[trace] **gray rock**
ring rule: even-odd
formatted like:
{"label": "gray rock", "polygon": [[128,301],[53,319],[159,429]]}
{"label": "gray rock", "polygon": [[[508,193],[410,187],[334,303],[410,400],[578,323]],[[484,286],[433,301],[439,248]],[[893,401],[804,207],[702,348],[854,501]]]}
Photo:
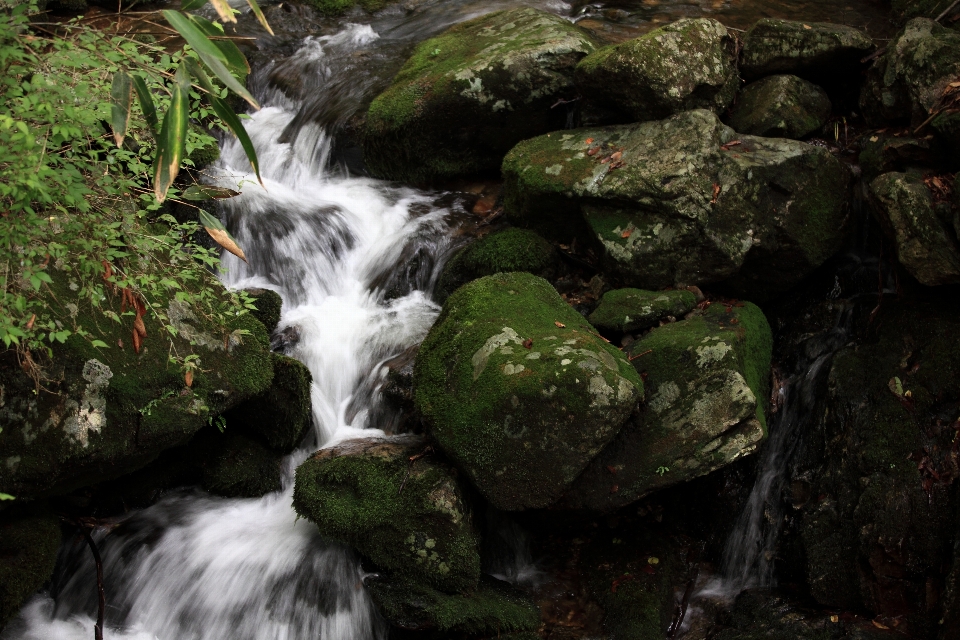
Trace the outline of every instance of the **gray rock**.
{"label": "gray rock", "polygon": [[745,87],[730,115],[729,124],[740,133],[759,136],[801,139],[819,131],[827,121],[832,110],[831,102],[825,91],[816,85],[792,75],[777,75],[764,78]]}
{"label": "gray rock", "polygon": [[772,74],[791,74],[809,78],[822,78],[844,73],[859,65],[859,61],[874,49],[873,41],[868,35],[854,28],[839,24],[816,22],[808,23],[769,18],[760,20],[746,33],[740,59],[740,70],[746,78],[753,79]]}
{"label": "gray rock", "polygon": [[713,19],[700,18],[681,20],[629,41],[600,49],[583,59],[576,68],[576,81],[583,95],[590,100],[619,109],[638,121],[658,120],[688,109],[707,108],[719,113],[727,108],[734,98],[738,85],[733,39],[723,25]]}
{"label": "gray rock", "polygon": [[693,309],[697,303],[696,296],[691,291],[679,290],[658,292],[635,289],[617,289],[605,293],[596,309],[588,317],[591,324],[601,331],[615,333],[633,332],[647,329],[656,326],[659,321],[668,317],[681,318]]}
{"label": "gray rock", "polygon": [[859,159],[863,180],[870,182],[881,174],[892,172],[903,172],[911,168],[932,167],[937,161],[930,139],[907,136],[896,136],[889,133],[876,132],[871,134],[861,141],[861,150]]}

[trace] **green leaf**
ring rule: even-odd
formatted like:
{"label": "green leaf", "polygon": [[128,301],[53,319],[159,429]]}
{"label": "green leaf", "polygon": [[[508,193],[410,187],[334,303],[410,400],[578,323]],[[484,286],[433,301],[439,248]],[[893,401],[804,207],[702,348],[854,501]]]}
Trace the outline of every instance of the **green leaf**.
{"label": "green leaf", "polygon": [[259,171],[259,165],[253,144],[240,120],[230,107],[221,98],[211,97],[211,102],[218,116],[237,137],[261,185],[264,186]]}
{"label": "green leaf", "polygon": [[188,11],[192,11],[200,8],[206,4],[208,0],[184,0],[181,3],[180,10],[185,12]]}
{"label": "green leaf", "polygon": [[261,24],[270,35],[274,35],[274,34],[256,0],[247,0],[247,2],[255,16]]}
{"label": "green leaf", "polygon": [[104,342],[100,340],[92,340],[91,345],[92,347],[97,348],[106,348],[108,347],[107,343]]}
{"label": "green leaf", "polygon": [[153,170],[154,192],[158,202],[163,202],[170,187],[177,176],[182,158],[187,134],[190,83],[184,66],[181,64],[176,73],[169,109],[165,115],[158,140]]}
{"label": "green leaf", "polygon": [[151,130],[155,136],[159,127],[159,123],[154,102],[152,96],[147,87],[143,77],[135,74],[132,78],[133,86],[137,94],[140,106],[146,121]]}
{"label": "green leaf", "polygon": [[182,199],[193,201],[202,201],[231,198],[240,195],[240,192],[231,189],[218,187],[207,185],[190,185],[181,195]]}
{"label": "green leaf", "polygon": [[185,58],[184,60],[187,69],[190,73],[197,81],[199,85],[204,91],[213,96],[217,96],[219,94],[207,75],[197,61],[191,58]]}
{"label": "green leaf", "polygon": [[218,38],[212,41],[224,54],[227,67],[241,78],[246,77],[250,72],[250,67],[245,57],[233,41],[224,38],[224,31],[220,26],[199,15],[189,17],[195,25],[209,38]]}
{"label": "green leaf", "polygon": [[16,499],[15,497],[9,494],[4,493],[0,492],[0,501],[11,501]]}
{"label": "green leaf", "polygon": [[114,139],[118,147],[121,147],[129,127],[130,111],[132,100],[132,85],[131,78],[125,71],[119,71],[114,74],[111,89],[111,126],[113,130]]}

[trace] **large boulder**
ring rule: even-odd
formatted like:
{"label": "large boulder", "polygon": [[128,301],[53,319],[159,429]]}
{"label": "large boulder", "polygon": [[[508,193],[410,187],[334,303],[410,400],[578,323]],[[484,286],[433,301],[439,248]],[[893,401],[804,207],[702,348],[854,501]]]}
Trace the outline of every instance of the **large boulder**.
{"label": "large boulder", "polygon": [[588,317],[591,324],[601,331],[613,334],[641,331],[656,326],[659,322],[668,318],[675,320],[684,316],[692,310],[697,303],[696,294],[686,290],[676,290],[657,292],[634,289],[618,289],[606,292],[597,307]]}
{"label": "large boulder", "polygon": [[826,123],[833,108],[825,91],[816,85],[793,75],[777,75],[764,78],[745,87],[730,115],[729,123],[737,132],[758,136],[800,139],[819,131]]}
{"label": "large boulder", "polygon": [[548,234],[581,233],[584,220],[591,236],[581,239],[600,243],[605,269],[632,287],[656,290],[683,284],[707,284],[725,281],[735,294],[752,297],[776,295],[798,282],[841,248],[847,227],[850,177],[844,166],[824,149],[792,140],[738,136],[710,111],[688,111],[662,121],[552,133],[520,143],[506,157],[503,163],[505,208],[512,223]]}
{"label": "large boulder", "polygon": [[58,518],[39,505],[34,504],[24,508],[12,507],[0,512],[0,631],[11,617],[15,615],[24,601],[40,589],[52,576],[62,535]]}
{"label": "large boulder", "polygon": [[649,396],[640,414],[623,427],[616,439],[593,460],[563,499],[563,507],[611,511],[643,497],[659,489],[708,474],[754,452],[766,433],[766,408],[769,396],[772,341],[771,330],[761,310],[751,303],[715,303],[690,318],[653,329],[629,347],[628,353],[633,366],[642,374]]}
{"label": "large boulder", "polygon": [[420,44],[388,88],[371,103],[364,126],[363,143],[366,165],[375,176],[418,183],[478,173],[496,173],[504,154],[520,140],[566,126],[566,110],[553,108],[558,100],[574,98],[573,69],[580,59],[595,49],[589,37],[570,22],[552,14],[528,8],[493,13],[460,24]]}
{"label": "large boulder", "polygon": [[298,514],[314,522],[323,536],[351,545],[383,569],[443,591],[453,592],[476,588],[480,573],[478,538],[472,525],[472,517],[454,469],[434,456],[427,440],[419,436],[400,436],[351,440],[318,452],[298,466],[292,503]]}
{"label": "large boulder", "polygon": [[745,35],[740,60],[740,68],[745,78],[752,79],[774,74],[792,74],[817,81],[834,78],[845,74],[858,67],[859,61],[874,49],[872,39],[866,34],[854,28],[839,24],[816,22],[803,22],[766,18],[758,21]]}
{"label": "large boulder", "polygon": [[867,183],[871,182],[881,174],[892,172],[904,172],[911,169],[931,168],[936,162],[936,155],[930,139],[926,137],[920,138],[907,135],[895,135],[885,132],[872,132],[861,139],[859,159],[863,180]]}
{"label": "large boulder", "polygon": [[885,232],[895,240],[898,260],[920,283],[930,286],[960,283],[960,248],[955,230],[937,214],[931,193],[921,179],[911,174],[894,172],[881,175],[869,184],[875,205],[874,209]]}
{"label": "large boulder", "polygon": [[888,46],[886,53],[870,69],[860,97],[861,110],[870,123],[880,125],[887,121],[908,121],[915,125],[925,121],[939,102],[945,88],[960,76],[960,33],[946,28],[930,19],[917,18],[910,21]]}
{"label": "large boulder", "polygon": [[642,383],[621,352],[600,338],[582,316],[564,302],[548,282],[526,273],[508,273],[485,277],[461,287],[447,301],[439,318],[422,344],[415,365],[415,401],[435,441],[468,476],[486,499],[499,509],[510,510],[545,507],[554,502],[619,430],[642,397]]}
{"label": "large boulder", "polygon": [[722,112],[732,103],[739,84],[736,65],[735,42],[724,26],[712,18],[681,19],[630,41],[602,48],[584,58],[577,66],[575,78],[582,93],[591,100],[624,112],[636,121],[657,120],[685,110],[701,108]]}

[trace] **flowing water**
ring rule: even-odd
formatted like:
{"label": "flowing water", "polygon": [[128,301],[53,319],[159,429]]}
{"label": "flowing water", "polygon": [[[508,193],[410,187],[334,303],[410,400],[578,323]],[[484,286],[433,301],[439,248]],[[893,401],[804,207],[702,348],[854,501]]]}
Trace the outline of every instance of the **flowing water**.
{"label": "flowing water", "polygon": [[[320,538],[311,522],[297,519],[291,505],[293,470],[315,448],[360,435],[383,434],[374,423],[376,396],[367,392],[381,362],[422,340],[439,310],[428,294],[445,257],[452,250],[451,230],[461,220],[455,198],[348,175],[338,157],[334,134],[389,78],[384,60],[452,23],[505,6],[532,5],[580,20],[591,19],[612,7],[628,13],[627,27],[636,34],[667,18],[708,14],[737,21],[763,16],[765,4],[759,0],[569,4],[559,1],[426,2],[414,9],[390,8],[369,24],[344,23],[338,32],[300,38],[293,55],[282,54],[256,70],[249,83],[265,106],[245,123],[259,155],[265,187],[258,186],[237,143],[226,141],[215,180],[243,191],[241,196],[226,202],[221,214],[249,258],[249,265],[227,255],[225,283],[233,287],[259,286],[277,290],[285,300],[279,333],[286,353],[303,361],[311,370],[315,428],[301,448],[286,460],[283,490],[259,499],[225,499],[186,489],[95,534],[103,557],[107,592],[106,637],[112,640],[371,640],[386,636],[386,624],[377,616],[362,585],[363,572],[353,551]],[[92,634],[97,605],[92,561],[82,542],[66,542],[50,594],[35,596],[1,636],[5,640],[87,640]],[[487,571],[518,582],[533,580],[532,562],[523,550],[523,533],[506,520],[498,530],[504,544],[487,561]],[[854,0],[826,16],[834,2],[777,3],[782,17],[804,17],[812,6],[823,9],[816,17],[841,21],[844,15],[863,16],[869,0]],[[787,399],[783,414],[802,416],[826,357],[821,353]],[[750,579],[736,576],[739,567],[751,567],[750,576],[770,573],[762,547],[731,563],[728,573],[743,587]],[[285,92],[276,86],[278,78],[296,79],[299,89]],[[753,536],[760,525],[754,509],[743,524]],[[764,468],[777,468],[779,454],[769,453]],[[780,428],[773,437],[790,438],[794,429]],[[762,484],[783,481],[764,472]]]}

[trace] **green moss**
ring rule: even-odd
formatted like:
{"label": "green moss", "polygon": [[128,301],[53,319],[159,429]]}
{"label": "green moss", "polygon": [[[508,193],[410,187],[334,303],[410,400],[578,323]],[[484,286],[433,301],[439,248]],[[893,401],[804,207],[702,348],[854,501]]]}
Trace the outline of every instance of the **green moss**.
{"label": "green moss", "polygon": [[751,135],[800,139],[819,131],[824,125],[831,114],[832,106],[827,94],[818,86],[792,75],[777,75],[764,78],[745,87],[731,112],[729,123],[738,132]]}
{"label": "green moss", "polygon": [[210,492],[227,497],[258,497],[281,490],[282,466],[281,455],[267,449],[259,443],[241,435],[227,432],[223,434],[211,433],[207,439],[211,445],[209,453],[202,463],[202,485]]}
{"label": "green moss", "polygon": [[250,313],[263,324],[268,334],[272,334],[276,329],[280,320],[282,308],[282,298],[277,292],[266,289],[248,289],[247,292],[254,301],[256,309]]}
{"label": "green moss", "polygon": [[918,17],[935,18],[952,3],[953,0],[891,0],[890,4],[893,16],[901,23],[913,18]]}
{"label": "green moss", "polygon": [[307,2],[322,13],[328,15],[340,15],[355,5],[357,0],[309,0]]}
{"label": "green moss", "polygon": [[557,262],[557,254],[553,246],[532,231],[510,228],[485,237],[459,251],[448,263],[441,274],[437,287],[437,297],[440,303],[461,285],[481,277],[503,272],[527,272],[548,279],[552,278]]}
{"label": "green moss", "polygon": [[7,621],[17,613],[23,601],[36,592],[49,580],[52,574],[61,540],[61,532],[58,519],[52,514],[39,507],[34,506],[26,508],[9,508],[0,514],[0,631]]}
{"label": "green moss", "polygon": [[587,319],[602,332],[617,333],[631,332],[650,328],[669,315],[677,319],[681,318],[693,309],[697,302],[694,294],[685,290],[655,292],[629,288],[613,290],[604,294],[597,308]]}

